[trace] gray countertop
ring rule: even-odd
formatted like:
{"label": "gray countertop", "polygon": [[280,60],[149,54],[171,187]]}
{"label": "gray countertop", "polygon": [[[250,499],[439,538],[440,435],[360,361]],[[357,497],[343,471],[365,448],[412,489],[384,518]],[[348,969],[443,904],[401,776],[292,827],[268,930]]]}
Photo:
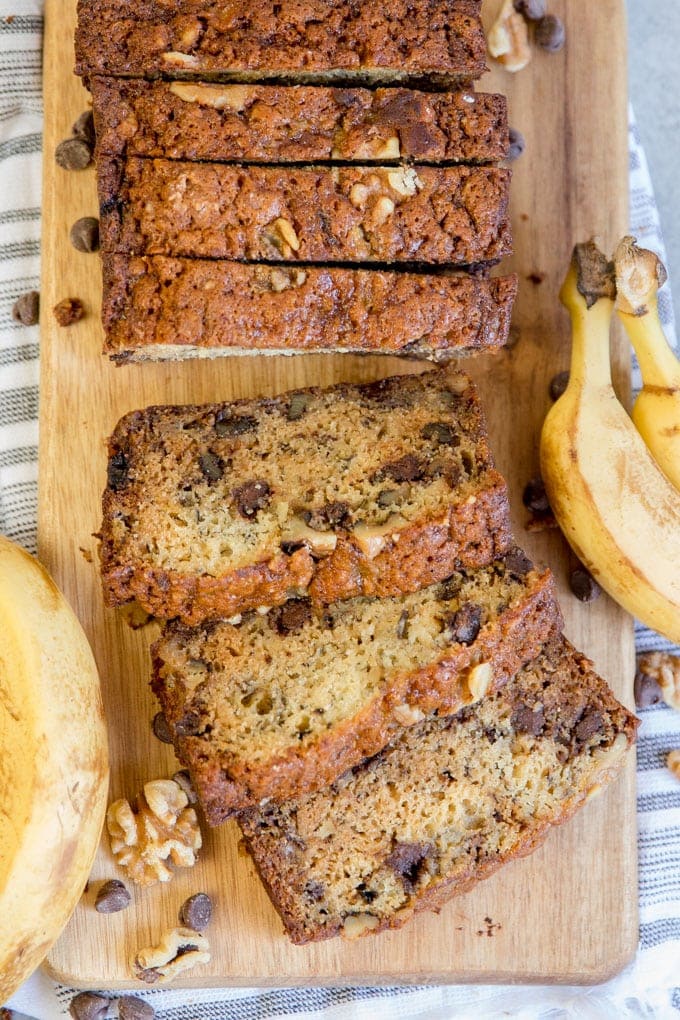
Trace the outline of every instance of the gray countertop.
{"label": "gray countertop", "polygon": [[629,67],[630,97],[649,164],[667,249],[667,265],[674,293],[676,309],[680,300],[680,10],[680,0],[627,0],[629,27]]}

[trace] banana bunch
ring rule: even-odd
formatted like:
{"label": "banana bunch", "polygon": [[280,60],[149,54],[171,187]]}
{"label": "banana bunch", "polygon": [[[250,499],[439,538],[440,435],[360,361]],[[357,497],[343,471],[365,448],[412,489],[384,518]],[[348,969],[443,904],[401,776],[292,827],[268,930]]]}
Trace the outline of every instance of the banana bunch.
{"label": "banana bunch", "polygon": [[107,741],[97,671],[85,634],[66,601],[37,560],[0,535],[0,1003],[5,1002],[23,980],[38,966],[66,923],[82,893],[89,874],[103,824],[108,783]]}
{"label": "banana bunch", "polygon": [[[600,585],[624,608],[654,630],[680,644],[680,492],[660,469],[640,434],[616,396],[611,381],[609,337],[617,291],[614,267],[592,242],[576,246],[560,296],[572,319],[572,358],[568,388],[550,410],[543,425],[540,446],[541,470],[552,509],[569,544]],[[620,279],[627,274],[623,248],[618,249]],[[654,315],[653,302],[647,299],[648,314]],[[619,315],[642,318],[620,308]],[[665,430],[654,428],[655,437]],[[635,283],[633,273],[626,278]]]}

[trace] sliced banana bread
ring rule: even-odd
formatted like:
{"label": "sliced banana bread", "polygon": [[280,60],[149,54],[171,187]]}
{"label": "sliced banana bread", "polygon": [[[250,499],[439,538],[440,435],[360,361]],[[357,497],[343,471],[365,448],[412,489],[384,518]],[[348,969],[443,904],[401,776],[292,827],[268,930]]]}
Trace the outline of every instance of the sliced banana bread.
{"label": "sliced banana bread", "polygon": [[511,170],[494,167],[356,167],[243,166],[132,157],[124,161],[102,156],[98,166],[101,247],[105,251],[126,254],[168,255],[243,260],[322,262],[408,262],[462,264],[498,261],[512,250],[508,206]]}
{"label": "sliced banana bread", "polygon": [[349,938],[403,925],[416,911],[439,908],[452,896],[464,892],[509,861],[539,847],[551,827],[567,820],[590,795],[616,775],[634,738],[637,720],[617,701],[592,664],[555,633],[538,658],[494,694],[448,718],[431,719],[403,730],[385,751],[347,773],[328,789],[280,805],[270,802],[242,815],[239,822],[258,870],[291,939],[298,944],[342,934]]}
{"label": "sliced banana bread", "polygon": [[355,0],[180,0],[126,0],[79,0],[76,39],[76,74],[108,74],[128,77],[193,76],[239,81],[275,79],[304,82],[345,81],[357,83],[426,81],[429,87],[445,87],[480,76],[485,70],[486,47],[480,16],[480,0],[385,0],[377,5]]}
{"label": "sliced banana bread", "polygon": [[104,495],[101,540],[102,574],[107,605],[116,605],[136,598],[149,613],[190,623],[281,603],[293,595],[309,594],[317,604],[360,595],[396,595],[444,579],[461,567],[485,566],[511,547],[507,485],[493,466],[477,394],[468,376],[453,369],[393,378],[362,386],[342,385],[220,405],[148,408],[124,416],[109,442],[108,485]]}
{"label": "sliced banana bread", "polygon": [[215,622],[196,629],[170,623],[152,650],[154,673],[152,686],[159,699],[181,762],[188,768],[208,820],[214,825],[267,797],[281,800],[325,787],[364,758],[381,750],[402,726],[413,725],[432,713],[450,714],[496,690],[537,654],[561,619],[549,571],[538,572],[518,548],[488,567],[455,574],[444,582],[405,596],[380,599],[359,598],[332,604],[316,615],[309,599],[292,600],[266,614],[251,613],[232,622]]}
{"label": "sliced banana bread", "polygon": [[289,354],[309,352],[388,353],[443,362],[465,354],[502,346],[507,340],[517,283],[515,276],[490,279],[460,273],[441,275],[374,271],[361,269],[248,265],[231,262],[151,256],[103,255],[103,317],[106,353],[118,362],[252,353]]}
{"label": "sliced banana bread", "polygon": [[239,85],[133,80],[93,76],[88,83],[92,93],[98,153],[202,161],[309,162],[330,160],[381,161],[412,158],[420,162],[489,163],[505,159],[508,149],[507,101],[503,95],[476,94],[469,90],[439,93],[394,89],[349,89],[301,86]]}

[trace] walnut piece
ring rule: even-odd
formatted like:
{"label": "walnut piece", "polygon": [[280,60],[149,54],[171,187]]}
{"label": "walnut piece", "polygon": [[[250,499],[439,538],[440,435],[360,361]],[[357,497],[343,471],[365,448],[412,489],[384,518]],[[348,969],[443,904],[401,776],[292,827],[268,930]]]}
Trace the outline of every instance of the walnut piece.
{"label": "walnut piece", "polygon": [[650,677],[658,683],[664,700],[670,707],[680,711],[680,656],[662,652],[653,652],[639,656],[637,667],[638,674]]}
{"label": "walnut piece", "polygon": [[293,226],[289,221],[282,217],[278,217],[267,229],[267,238],[281,253],[286,258],[290,258],[293,252],[298,252],[300,248],[300,242]]}
{"label": "walnut piece", "polygon": [[203,842],[196,813],[189,803],[187,795],[180,785],[170,778],[147,782],[134,807],[126,799],[119,799],[109,806],[106,819],[112,852],[118,864],[126,870],[133,881],[142,886],[169,881],[173,873],[165,862],[169,861],[177,866],[190,867],[196,862],[196,854]]}
{"label": "walnut piece", "polygon": [[162,984],[169,983],[181,973],[197,965],[210,962],[210,948],[208,940],[204,936],[189,928],[177,927],[166,932],[157,945],[139,950],[132,961],[132,970],[135,977],[148,984]]}
{"label": "walnut piece", "polygon": [[513,0],[504,0],[503,4],[498,17],[489,31],[487,40],[488,50],[491,56],[506,67],[507,71],[516,72],[522,69],[529,63],[532,54],[529,39],[528,29],[526,21],[515,9]]}
{"label": "walnut piece", "polygon": [[344,921],[343,925],[342,936],[347,939],[354,939],[360,937],[377,928],[379,924],[379,919],[377,916],[367,913],[348,915]]}
{"label": "walnut piece", "polygon": [[668,754],[666,762],[667,766],[677,779],[680,780],[680,750],[677,749],[672,751]]}

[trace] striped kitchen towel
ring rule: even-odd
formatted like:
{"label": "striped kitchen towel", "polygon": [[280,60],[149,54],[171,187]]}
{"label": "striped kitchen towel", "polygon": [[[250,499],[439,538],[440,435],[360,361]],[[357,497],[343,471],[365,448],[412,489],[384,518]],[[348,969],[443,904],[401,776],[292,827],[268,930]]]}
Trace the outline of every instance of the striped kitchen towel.
{"label": "striped kitchen towel", "polygon": [[[154,990],[137,993],[153,1004],[160,1020],[260,1020],[302,1017],[312,1020],[426,1018],[430,1020],[513,1017],[527,1020],[612,1017],[665,1019],[680,1010],[680,838],[680,785],[664,767],[666,753],[680,744],[680,714],[662,705],[644,711],[639,743],[638,796],[640,883],[640,948],[634,963],[617,979],[597,988],[449,986],[371,988]],[[37,489],[38,328],[18,325],[11,317],[12,304],[21,293],[39,287],[41,132],[40,74],[41,6],[38,0],[0,0],[0,345],[0,532],[35,550]],[[630,150],[631,228],[642,244],[664,255],[657,213],[644,156],[631,119]],[[21,988],[8,1005],[40,1020],[67,1016],[73,990],[56,985],[40,971]],[[668,286],[661,295],[660,309],[668,336],[674,337],[673,310]],[[668,644],[647,629],[636,628],[638,649],[665,648]]]}

